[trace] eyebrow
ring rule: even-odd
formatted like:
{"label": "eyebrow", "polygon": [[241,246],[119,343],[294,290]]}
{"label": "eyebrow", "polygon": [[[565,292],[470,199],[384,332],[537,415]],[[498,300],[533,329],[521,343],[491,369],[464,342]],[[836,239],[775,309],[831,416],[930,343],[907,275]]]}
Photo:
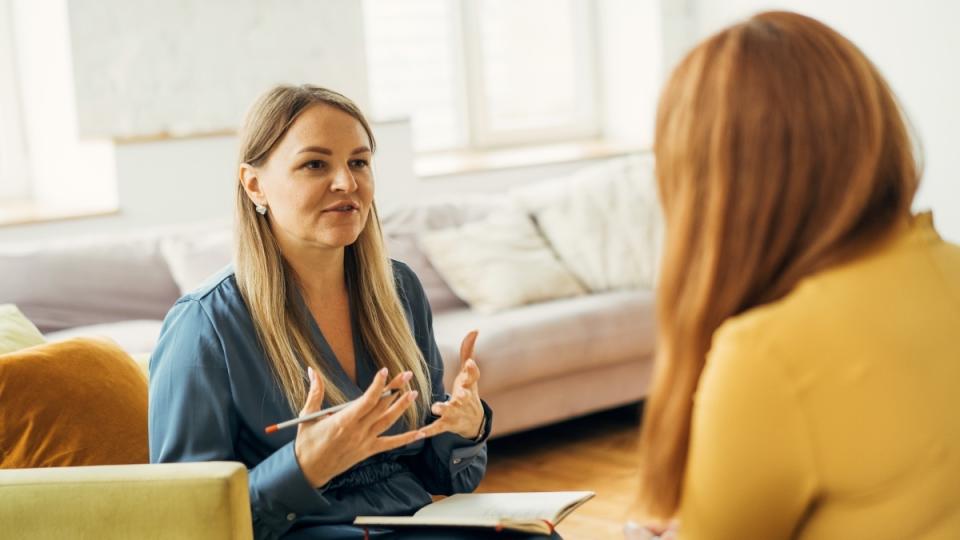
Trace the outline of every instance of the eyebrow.
{"label": "eyebrow", "polygon": [[[310,146],[300,149],[297,154],[311,152],[319,153],[327,155],[331,155],[333,154],[332,150],[324,147],[314,146]],[[372,151],[366,146],[362,146],[354,149],[350,154],[353,155],[363,153],[368,153]]]}

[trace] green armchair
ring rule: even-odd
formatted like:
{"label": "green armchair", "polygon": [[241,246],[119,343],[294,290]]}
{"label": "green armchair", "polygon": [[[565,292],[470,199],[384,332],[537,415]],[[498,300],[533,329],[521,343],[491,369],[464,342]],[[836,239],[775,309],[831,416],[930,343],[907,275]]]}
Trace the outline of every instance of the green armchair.
{"label": "green armchair", "polygon": [[55,539],[75,538],[108,539],[149,538],[202,539],[252,539],[252,527],[246,469],[243,464],[235,462],[206,462],[200,463],[150,464],[16,469],[0,470],[0,536],[8,538]]}

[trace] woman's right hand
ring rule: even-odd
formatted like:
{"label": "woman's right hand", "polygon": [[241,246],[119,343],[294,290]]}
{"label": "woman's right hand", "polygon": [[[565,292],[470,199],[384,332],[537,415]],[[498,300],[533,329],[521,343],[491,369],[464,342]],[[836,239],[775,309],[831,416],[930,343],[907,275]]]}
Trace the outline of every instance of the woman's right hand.
{"label": "woman's right hand", "polygon": [[[415,430],[392,436],[380,436],[383,432],[390,428],[416,400],[417,394],[416,390],[384,398],[380,397],[385,390],[399,390],[413,377],[411,372],[403,372],[386,384],[387,368],[379,371],[364,394],[348,407],[332,415],[299,424],[295,444],[295,455],[306,478],[313,487],[320,487],[358,463],[371,456],[403,446],[424,438],[423,434]],[[299,416],[318,411],[322,408],[324,391],[323,383],[314,371],[308,368],[310,387],[306,402]]]}

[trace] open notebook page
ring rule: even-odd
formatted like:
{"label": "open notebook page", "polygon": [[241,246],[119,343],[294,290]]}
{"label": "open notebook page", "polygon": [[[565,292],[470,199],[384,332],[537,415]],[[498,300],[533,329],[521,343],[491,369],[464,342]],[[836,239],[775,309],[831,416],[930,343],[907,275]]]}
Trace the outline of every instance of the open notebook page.
{"label": "open notebook page", "polygon": [[506,520],[527,521],[546,520],[557,522],[578,506],[593,496],[593,492],[579,491],[577,492],[540,492],[518,493],[458,494],[426,506],[415,514],[415,518],[469,518],[487,520]]}

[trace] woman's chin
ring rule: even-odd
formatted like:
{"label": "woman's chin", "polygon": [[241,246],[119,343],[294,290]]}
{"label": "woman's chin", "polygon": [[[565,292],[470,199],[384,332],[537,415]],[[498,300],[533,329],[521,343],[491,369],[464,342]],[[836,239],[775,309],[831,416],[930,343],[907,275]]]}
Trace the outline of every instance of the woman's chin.
{"label": "woman's chin", "polygon": [[355,243],[359,237],[359,233],[355,234],[329,234],[319,235],[316,239],[316,243],[331,248],[344,248]]}

